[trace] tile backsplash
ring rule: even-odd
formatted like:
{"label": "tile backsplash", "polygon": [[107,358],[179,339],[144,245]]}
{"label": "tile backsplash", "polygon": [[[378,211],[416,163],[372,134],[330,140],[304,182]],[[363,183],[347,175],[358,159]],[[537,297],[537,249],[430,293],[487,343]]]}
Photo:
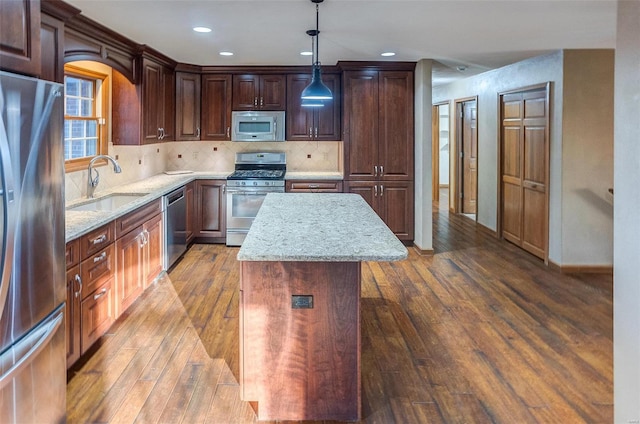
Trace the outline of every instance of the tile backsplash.
{"label": "tile backsplash", "polygon": [[[98,196],[101,191],[114,189],[119,186],[135,182],[165,171],[185,170],[200,171],[232,171],[234,167],[235,153],[247,151],[282,151],[287,153],[287,168],[291,171],[341,172],[343,161],[343,145],[342,141],[324,142],[302,142],[260,143],[195,141],[191,142],[170,142],[141,146],[109,146],[109,154],[117,159],[123,171],[119,174],[114,173],[112,165],[97,167],[100,174],[100,182],[95,192]],[[65,183],[65,200],[69,202],[86,196],[88,175],[86,170],[66,174]]]}

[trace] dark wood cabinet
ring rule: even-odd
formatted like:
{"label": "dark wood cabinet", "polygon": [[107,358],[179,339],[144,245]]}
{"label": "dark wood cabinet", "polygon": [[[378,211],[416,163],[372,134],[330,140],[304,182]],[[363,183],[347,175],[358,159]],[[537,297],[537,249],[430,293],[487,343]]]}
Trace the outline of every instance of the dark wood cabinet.
{"label": "dark wood cabinet", "polygon": [[201,113],[201,125],[202,123],[200,138],[201,140],[222,141],[231,139],[232,86],[232,76],[229,74],[204,74],[202,78]]}
{"label": "dark wood cabinet", "polygon": [[116,281],[117,287],[116,315],[119,316],[133,303],[144,290],[144,281],[145,277],[143,264],[144,258],[144,234],[141,226],[127,234],[117,240],[116,244],[118,272]]}
{"label": "dark wood cabinet", "polygon": [[192,141],[199,140],[201,135],[201,78],[200,74],[176,72],[176,116],[175,120],[176,134],[176,140],[183,141]]}
{"label": "dark wood cabinet", "polygon": [[244,74],[233,76],[233,110],[286,110],[286,77],[282,74]]}
{"label": "dark wood cabinet", "polygon": [[333,100],[325,102],[323,107],[301,107],[301,92],[311,83],[311,74],[288,74],[287,79],[287,94],[286,139],[290,141],[308,141],[312,140],[323,141],[332,141],[341,140],[340,109],[341,98],[340,93],[341,80],[339,74],[323,74],[322,79],[332,92]]}
{"label": "dark wood cabinet", "polygon": [[39,77],[41,70],[41,47],[40,43],[41,25],[41,17],[40,0],[14,0],[10,1],[2,0],[0,4],[0,66],[2,70]]}
{"label": "dark wood cabinet", "polygon": [[321,180],[287,180],[285,188],[287,193],[343,193],[343,181]]}
{"label": "dark wood cabinet", "polygon": [[116,306],[116,316],[120,316],[140,295],[144,290],[162,271],[162,255],[163,251],[162,242],[162,220],[160,199],[143,206],[116,220],[116,228],[117,238],[116,243],[117,267],[116,290],[117,299]]}
{"label": "dark wood cabinet", "polygon": [[141,145],[173,140],[175,133],[175,75],[174,70],[165,65],[145,57],[142,59],[141,82],[134,85],[122,74],[114,70],[112,78],[112,135],[113,143],[119,145]]}
{"label": "dark wood cabinet", "polygon": [[143,232],[145,236],[144,257],[145,278],[143,282],[144,289],[151,284],[163,270],[163,226],[162,215],[158,214],[146,221],[143,225]]}
{"label": "dark wood cabinet", "polygon": [[345,193],[351,193],[360,194],[381,218],[400,240],[409,241],[413,240],[414,218],[414,193],[413,182],[407,181],[345,181]]}
{"label": "dark wood cabinet", "polygon": [[226,180],[198,180],[196,183],[196,196],[197,208],[196,212],[197,228],[197,237],[208,239],[213,242],[223,240],[226,236],[226,221],[225,217],[226,199]]}
{"label": "dark wood cabinet", "polygon": [[147,144],[154,143],[158,141],[170,141],[174,139],[175,101],[175,77],[174,72],[163,65],[152,60],[144,58],[142,62],[143,77],[142,78],[142,111],[143,115],[142,122],[142,143]]}
{"label": "dark wood cabinet", "polygon": [[41,16],[41,29],[40,33],[41,49],[41,71],[40,78],[60,83],[64,83],[64,23],[60,20],[43,13]]}
{"label": "dark wood cabinet", "polygon": [[343,75],[344,98],[343,119],[343,135],[345,146],[345,192],[361,194],[385,222],[400,239],[407,242],[413,240],[414,224],[414,195],[413,191],[414,169],[414,94],[413,71],[405,70],[366,70],[346,70]]}

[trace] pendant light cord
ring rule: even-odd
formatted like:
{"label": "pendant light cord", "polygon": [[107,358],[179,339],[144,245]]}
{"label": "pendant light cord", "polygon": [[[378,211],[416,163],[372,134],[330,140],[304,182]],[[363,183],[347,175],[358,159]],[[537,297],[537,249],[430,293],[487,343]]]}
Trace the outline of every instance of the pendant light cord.
{"label": "pendant light cord", "polygon": [[319,5],[320,4],[316,3],[316,50],[316,54],[315,58],[316,62],[315,62],[318,66],[320,65],[319,60],[319,41],[318,43],[319,35]]}

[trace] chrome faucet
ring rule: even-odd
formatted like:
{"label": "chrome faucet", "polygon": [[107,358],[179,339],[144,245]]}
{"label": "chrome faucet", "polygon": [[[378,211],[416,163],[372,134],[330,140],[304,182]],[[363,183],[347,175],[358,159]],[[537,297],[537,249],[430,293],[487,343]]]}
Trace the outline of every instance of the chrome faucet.
{"label": "chrome faucet", "polygon": [[[97,155],[89,162],[88,169],[88,174],[87,197],[92,199],[94,196],[94,192],[99,182],[99,174],[97,169],[92,168],[95,161],[102,159],[106,159],[111,161],[114,166],[114,172],[119,173],[122,171],[120,166],[117,161],[110,156],[106,155]],[[95,178],[92,178],[92,172],[95,171]]]}

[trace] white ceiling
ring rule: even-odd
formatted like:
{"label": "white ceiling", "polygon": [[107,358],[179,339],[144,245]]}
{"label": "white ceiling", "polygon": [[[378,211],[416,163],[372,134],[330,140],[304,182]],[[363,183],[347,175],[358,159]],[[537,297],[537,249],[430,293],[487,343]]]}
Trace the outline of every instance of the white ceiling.
{"label": "white ceiling", "polygon": [[[359,60],[417,61],[424,58],[434,59],[438,62],[434,68],[434,85],[502,66],[558,49],[615,48],[616,0],[326,0],[320,4],[320,28],[319,49],[321,63],[332,66],[339,60]],[[303,50],[310,50],[311,38],[304,32],[315,27],[315,5],[309,0],[200,0],[65,0],[90,18],[141,44],[146,44],[179,62],[201,65],[308,65],[312,59],[298,54]],[[212,33],[203,34],[192,31],[193,26],[206,26],[212,28]],[[384,58],[379,55],[385,51],[396,51],[394,58]],[[234,51],[234,56],[224,57],[217,54],[223,50]],[[458,66],[467,67],[463,73],[457,70]]]}

